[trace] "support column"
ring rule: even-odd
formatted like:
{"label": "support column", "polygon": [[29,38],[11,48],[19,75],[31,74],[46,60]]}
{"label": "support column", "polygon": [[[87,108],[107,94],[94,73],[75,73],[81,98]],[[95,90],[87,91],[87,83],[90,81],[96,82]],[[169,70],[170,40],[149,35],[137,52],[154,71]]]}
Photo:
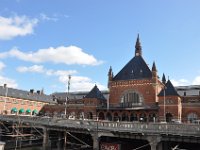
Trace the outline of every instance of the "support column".
{"label": "support column", "polygon": [[97,134],[94,134],[92,135],[93,139],[93,150],[99,150],[99,139]]}
{"label": "support column", "polygon": [[60,150],[62,149],[61,144],[62,139],[62,135],[60,131],[58,134],[58,136],[57,149]]}
{"label": "support column", "polygon": [[163,150],[163,147],[162,142],[159,142],[157,145],[157,150]]}
{"label": "support column", "polygon": [[[160,148],[161,137],[159,136],[155,136],[157,135],[153,136],[147,136],[147,140],[148,140],[150,147],[151,145],[151,150],[163,150],[161,149]],[[162,148],[162,147],[161,146],[161,148]]]}
{"label": "support column", "polygon": [[64,150],[67,150],[67,132],[65,130],[64,135]]}
{"label": "support column", "polygon": [[49,132],[45,126],[43,129],[43,148],[44,150],[48,150],[49,146]]}
{"label": "support column", "polygon": [[[32,145],[32,136],[31,137],[30,135],[29,141],[29,145]],[[32,128],[30,128],[30,134],[32,135],[33,134]]]}

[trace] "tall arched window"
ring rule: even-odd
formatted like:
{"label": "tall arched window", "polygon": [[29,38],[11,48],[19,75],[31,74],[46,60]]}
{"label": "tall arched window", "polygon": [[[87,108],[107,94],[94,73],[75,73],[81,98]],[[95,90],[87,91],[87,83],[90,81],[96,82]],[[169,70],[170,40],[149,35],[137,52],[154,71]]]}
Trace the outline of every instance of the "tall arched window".
{"label": "tall arched window", "polygon": [[127,91],[123,93],[121,97],[121,101],[120,103],[121,107],[131,107],[135,106],[142,105],[142,97],[138,92],[134,91]]}

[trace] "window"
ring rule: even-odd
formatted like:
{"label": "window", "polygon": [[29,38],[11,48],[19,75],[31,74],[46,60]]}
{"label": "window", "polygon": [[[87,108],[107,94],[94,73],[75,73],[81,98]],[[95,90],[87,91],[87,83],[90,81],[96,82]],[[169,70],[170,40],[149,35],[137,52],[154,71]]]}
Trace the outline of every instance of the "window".
{"label": "window", "polygon": [[193,122],[198,119],[198,117],[196,113],[189,113],[187,116],[187,120],[192,123]]}
{"label": "window", "polygon": [[119,104],[123,107],[131,107],[135,106],[142,105],[142,98],[137,92],[133,91],[128,91],[124,93],[121,97],[121,101],[120,103],[122,104]]}
{"label": "window", "polygon": [[138,117],[136,113],[131,113],[130,117],[130,121],[138,121]]}

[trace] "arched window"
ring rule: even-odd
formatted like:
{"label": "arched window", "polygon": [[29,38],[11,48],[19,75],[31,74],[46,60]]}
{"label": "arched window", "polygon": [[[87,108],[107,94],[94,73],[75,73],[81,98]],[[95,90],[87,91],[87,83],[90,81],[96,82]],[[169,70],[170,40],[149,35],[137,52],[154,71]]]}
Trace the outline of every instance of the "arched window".
{"label": "arched window", "polygon": [[93,115],[92,112],[88,112],[87,115],[87,119],[93,119]]}
{"label": "arched window", "polygon": [[156,114],[152,113],[150,113],[149,116],[149,122],[155,122],[156,120]]}
{"label": "arched window", "polygon": [[142,97],[138,92],[134,91],[126,91],[121,97],[121,101],[120,103],[121,107],[131,107],[135,106],[142,105],[143,98]]}
{"label": "arched window", "polygon": [[146,122],[147,121],[147,117],[145,113],[141,113],[139,116],[139,121],[142,122]]}
{"label": "arched window", "polygon": [[106,119],[110,121],[112,121],[112,115],[108,112],[106,115]]}
{"label": "arched window", "polygon": [[198,119],[198,115],[195,113],[189,113],[187,116],[187,120],[192,123],[193,122]]}
{"label": "arched window", "polygon": [[138,121],[138,117],[136,113],[131,113],[130,117],[130,121]]}
{"label": "arched window", "polygon": [[98,114],[99,120],[105,120],[105,117],[103,112],[101,112]]}
{"label": "arched window", "polygon": [[123,113],[122,116],[122,121],[129,121],[129,118],[127,113]]}
{"label": "arched window", "polygon": [[166,116],[166,122],[171,122],[173,118],[173,115],[171,113],[167,113]]}
{"label": "arched window", "polygon": [[118,114],[119,113],[114,113],[114,119],[113,117],[114,121],[120,121],[121,119]]}

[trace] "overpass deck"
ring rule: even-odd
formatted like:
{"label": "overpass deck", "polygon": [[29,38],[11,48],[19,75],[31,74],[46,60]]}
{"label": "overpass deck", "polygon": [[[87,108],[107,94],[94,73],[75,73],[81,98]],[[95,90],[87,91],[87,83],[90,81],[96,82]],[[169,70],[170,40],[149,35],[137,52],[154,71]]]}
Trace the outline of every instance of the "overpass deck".
{"label": "overpass deck", "polygon": [[200,137],[200,125],[198,124],[187,124],[183,123],[179,124],[169,123],[161,123],[157,122],[153,123],[128,122],[117,122],[98,120],[100,121],[94,120],[73,120],[61,118],[57,118],[30,116],[26,116],[6,115],[0,115],[0,121],[4,121],[16,123],[26,124],[32,126],[36,126],[47,127],[56,130],[68,129],[73,130],[79,130],[85,132],[95,132],[98,130],[99,134],[101,132],[109,133],[108,132],[130,133],[139,133],[144,134],[161,135],[163,134],[170,135],[189,136]]}

